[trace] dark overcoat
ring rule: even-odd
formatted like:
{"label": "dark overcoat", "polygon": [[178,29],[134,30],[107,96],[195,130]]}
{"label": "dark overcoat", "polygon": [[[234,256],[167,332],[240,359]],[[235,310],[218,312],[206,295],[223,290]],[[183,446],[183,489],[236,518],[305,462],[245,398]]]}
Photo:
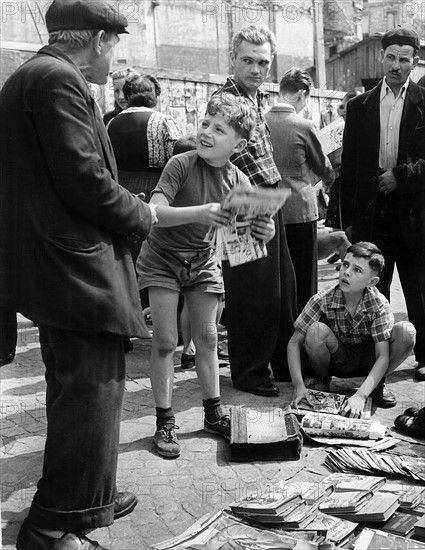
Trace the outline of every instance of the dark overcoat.
{"label": "dark overcoat", "polygon": [[[342,194],[342,221],[344,228],[352,226],[353,235],[352,242],[371,240],[376,205],[379,192],[377,177],[379,172],[380,120],[380,108],[379,104],[382,80],[375,88],[350,100],[347,106],[347,113],[343,144],[341,176]],[[410,80],[406,93],[400,130],[397,166],[392,169],[397,183],[397,190],[385,198],[390,208],[395,214],[394,227],[399,228],[407,246],[425,250],[425,90]]]}
{"label": "dark overcoat", "polygon": [[0,305],[11,308],[38,323],[69,330],[134,336],[141,335],[141,311],[133,264],[125,236],[134,232],[145,238],[151,226],[151,213],[149,207],[118,184],[115,160],[105,128],[84,76],[70,58],[56,48],[47,46],[18,69],[3,86],[0,99]]}

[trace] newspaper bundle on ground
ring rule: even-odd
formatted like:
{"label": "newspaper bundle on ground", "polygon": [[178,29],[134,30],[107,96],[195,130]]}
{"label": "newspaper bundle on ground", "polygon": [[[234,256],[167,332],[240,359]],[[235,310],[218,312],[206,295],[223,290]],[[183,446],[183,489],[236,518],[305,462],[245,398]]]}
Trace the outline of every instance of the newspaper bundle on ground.
{"label": "newspaper bundle on ground", "polygon": [[283,205],[290,193],[289,189],[276,189],[254,188],[250,191],[234,188],[228,194],[221,205],[223,209],[230,211],[232,215],[227,225],[216,228],[210,228],[204,240],[210,243],[215,249],[219,260],[228,260],[231,266],[247,263],[267,256],[267,248],[263,241],[259,240],[252,234],[251,223],[257,216],[264,215],[273,216]]}
{"label": "newspaper bundle on ground", "polygon": [[[304,415],[309,411],[321,412],[331,414],[339,414],[343,409],[350,396],[334,393],[308,389],[309,397],[313,404],[311,405],[304,399],[299,403],[297,409],[291,409],[291,412],[298,415]],[[362,418],[370,419],[371,413],[372,400],[369,396],[366,401],[362,414]]]}
{"label": "newspaper bundle on ground", "polygon": [[378,530],[366,528],[362,530],[354,545],[354,550],[376,550],[380,549],[384,550],[425,550],[425,543],[413,540],[413,539],[401,537],[393,534]]}
{"label": "newspaper bundle on ground", "polygon": [[286,413],[280,408],[273,408],[257,409],[240,406],[230,407],[231,425],[231,433],[230,440],[231,460],[240,462],[258,460],[299,460],[302,446],[302,436],[297,418],[292,413]]}
{"label": "newspaper bundle on ground", "polygon": [[304,499],[307,504],[317,504],[322,500],[330,495],[333,491],[333,485],[330,483],[316,482],[288,480],[281,480],[269,485],[268,483],[267,488],[271,494],[277,495],[280,494],[285,496],[296,495],[300,495]]}
{"label": "newspaper bundle on ground", "polygon": [[327,531],[327,539],[332,542],[339,544],[343,543],[359,525],[357,522],[353,522],[334,516],[323,513],[319,511],[318,515],[309,526],[310,529],[314,528],[318,530],[323,529]]}
{"label": "newspaper bundle on ground", "polygon": [[352,473],[359,471],[364,471],[374,473],[387,474],[410,477],[416,480],[425,481],[425,458],[406,456],[400,456],[388,453],[374,452],[368,449],[351,448],[346,448],[335,450],[330,450],[327,454],[324,464],[330,471]]}
{"label": "newspaper bundle on ground", "polygon": [[153,546],[154,550],[182,550],[186,549],[197,550],[259,550],[277,549],[298,550],[329,550],[333,549],[333,543],[327,541],[317,542],[304,538],[298,538],[290,533],[283,533],[254,527],[225,512],[221,511],[203,517],[179,536]]}
{"label": "newspaper bundle on ground", "polygon": [[386,486],[387,481],[385,477],[379,476],[356,474],[349,474],[337,472],[328,476],[320,482],[325,486],[330,484],[333,488],[336,493],[351,491],[365,492],[381,490],[386,490]]}
{"label": "newspaper bundle on ground", "polygon": [[378,422],[366,419],[354,419],[338,415],[316,412],[309,412],[302,418],[301,427],[306,434],[313,438],[339,438],[355,440],[382,439],[385,435],[386,427]]}

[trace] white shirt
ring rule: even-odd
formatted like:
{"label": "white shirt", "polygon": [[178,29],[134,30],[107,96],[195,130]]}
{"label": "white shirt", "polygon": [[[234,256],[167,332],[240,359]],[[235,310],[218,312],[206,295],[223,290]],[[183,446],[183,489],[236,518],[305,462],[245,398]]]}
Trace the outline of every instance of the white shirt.
{"label": "white shirt", "polygon": [[410,78],[408,77],[396,98],[387,83],[385,77],[381,88],[380,101],[380,138],[379,161],[380,168],[387,170],[391,169],[397,165],[401,119],[406,93]]}

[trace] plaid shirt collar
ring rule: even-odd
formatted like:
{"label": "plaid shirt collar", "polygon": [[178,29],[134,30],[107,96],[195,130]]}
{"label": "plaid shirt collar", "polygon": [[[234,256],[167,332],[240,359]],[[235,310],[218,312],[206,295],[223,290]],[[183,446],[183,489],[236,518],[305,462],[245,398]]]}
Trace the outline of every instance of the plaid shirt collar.
{"label": "plaid shirt collar", "polygon": [[[376,298],[372,289],[368,287],[366,287],[359,305],[360,305],[361,311],[368,312],[379,313],[380,309],[380,305],[378,300]],[[340,288],[338,283],[334,289],[334,290],[329,306],[330,309],[341,309],[346,308],[346,304],[344,294]]]}
{"label": "plaid shirt collar", "polygon": [[223,87],[223,91],[229,92],[235,95],[241,96],[246,98],[253,103],[260,118],[262,122],[264,122],[262,104],[261,102],[263,93],[261,90],[257,89],[255,100],[247,95],[239,83],[235,80],[233,76],[229,76],[226,81]]}

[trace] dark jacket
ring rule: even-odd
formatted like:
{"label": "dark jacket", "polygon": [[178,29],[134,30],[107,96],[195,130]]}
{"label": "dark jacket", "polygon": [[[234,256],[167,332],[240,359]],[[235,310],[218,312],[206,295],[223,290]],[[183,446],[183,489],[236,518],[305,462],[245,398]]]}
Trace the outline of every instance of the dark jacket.
{"label": "dark jacket", "polygon": [[382,80],[375,88],[352,99],[348,104],[343,146],[341,174],[342,204],[342,220],[344,228],[352,226],[353,242],[371,239],[378,197],[381,204],[385,201],[384,208],[394,213],[394,225],[408,244],[416,248],[425,246],[425,90],[410,80],[406,93],[400,130],[397,166],[392,169],[398,186],[394,192],[384,198],[378,191],[380,128],[380,110],[379,103]]}
{"label": "dark jacket", "polygon": [[134,232],[145,238],[151,226],[151,215],[149,207],[118,184],[115,160],[101,116],[82,73],[65,54],[52,46],[43,48],[13,74],[5,84],[0,95],[0,304],[10,307],[38,323],[75,331],[119,334],[126,336],[140,335],[141,310],[132,260],[125,237]]}

